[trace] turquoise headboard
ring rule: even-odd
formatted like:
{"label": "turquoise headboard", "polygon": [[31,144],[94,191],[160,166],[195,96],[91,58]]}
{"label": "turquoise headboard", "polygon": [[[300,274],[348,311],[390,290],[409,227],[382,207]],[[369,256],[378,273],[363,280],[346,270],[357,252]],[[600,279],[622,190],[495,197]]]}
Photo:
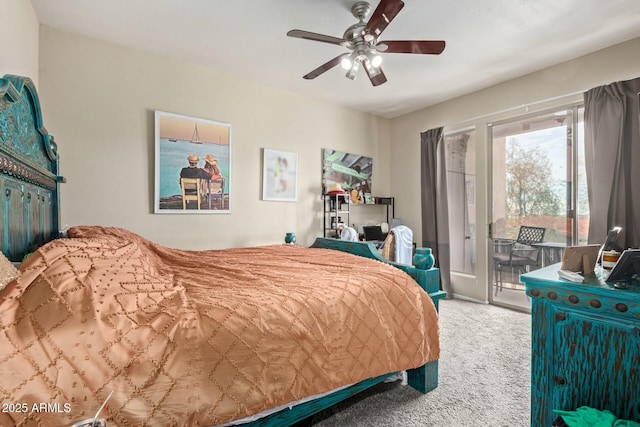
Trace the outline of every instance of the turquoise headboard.
{"label": "turquoise headboard", "polygon": [[65,181],[59,174],[59,162],[56,144],[43,125],[39,99],[34,85],[30,78],[11,75],[5,75],[0,80],[0,195],[2,199],[0,213],[0,249],[12,261],[21,261],[25,254],[33,251],[43,244],[57,237],[59,233],[59,183]]}

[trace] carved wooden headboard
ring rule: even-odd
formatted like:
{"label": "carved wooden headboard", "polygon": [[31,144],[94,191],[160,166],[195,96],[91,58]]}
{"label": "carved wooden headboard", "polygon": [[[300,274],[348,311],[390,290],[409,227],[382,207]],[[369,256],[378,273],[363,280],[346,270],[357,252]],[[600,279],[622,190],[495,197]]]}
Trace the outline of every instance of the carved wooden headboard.
{"label": "carved wooden headboard", "polygon": [[11,75],[6,75],[0,79],[0,196],[2,200],[0,212],[0,249],[12,261],[21,261],[25,254],[30,252],[59,235],[59,183],[65,181],[58,173],[59,164],[56,144],[43,125],[39,99],[34,85],[30,78]]}

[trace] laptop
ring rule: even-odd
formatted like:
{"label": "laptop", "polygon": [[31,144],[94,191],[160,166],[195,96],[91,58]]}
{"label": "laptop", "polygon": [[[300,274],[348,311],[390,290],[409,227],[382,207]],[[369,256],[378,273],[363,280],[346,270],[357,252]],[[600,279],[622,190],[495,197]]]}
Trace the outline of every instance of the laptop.
{"label": "laptop", "polygon": [[383,233],[381,226],[378,225],[374,226],[363,226],[363,230],[366,242],[373,243],[378,249],[384,242],[385,237]]}

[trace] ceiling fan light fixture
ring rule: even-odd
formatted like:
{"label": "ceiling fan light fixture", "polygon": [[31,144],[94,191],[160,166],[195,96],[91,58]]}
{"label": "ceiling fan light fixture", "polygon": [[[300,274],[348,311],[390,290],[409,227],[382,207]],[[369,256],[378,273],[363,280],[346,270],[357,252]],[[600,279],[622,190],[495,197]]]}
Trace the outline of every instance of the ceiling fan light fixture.
{"label": "ceiling fan light fixture", "polygon": [[350,69],[346,72],[346,77],[352,80],[355,80],[355,78],[359,69],[360,64],[358,60],[354,60],[352,65]]}
{"label": "ceiling fan light fixture", "polygon": [[381,65],[382,61],[382,57],[373,50],[368,50],[367,53],[367,57],[374,68],[378,68]]}
{"label": "ceiling fan light fixture", "polygon": [[343,57],[340,63],[342,68],[345,70],[349,70],[351,69],[353,64],[353,60],[352,55],[348,55]]}
{"label": "ceiling fan light fixture", "polygon": [[364,68],[373,86],[378,86],[388,81],[381,67],[382,59],[379,53],[426,54],[438,55],[445,49],[445,40],[403,40],[379,41],[381,34],[404,7],[404,0],[379,0],[376,8],[368,19],[371,7],[368,1],[355,1],[350,11],[358,22],[348,27],[341,38],[297,29],[288,31],[286,36],[337,45],[350,50],[341,54],[325,63],[303,76],[307,80],[314,79],[339,64],[346,70],[346,77],[354,81],[359,68]]}
{"label": "ceiling fan light fixture", "polygon": [[374,66],[373,65],[372,61],[367,58],[364,60],[364,64],[366,71],[370,78],[377,77],[380,73],[381,75],[381,70],[379,66],[378,67]]}

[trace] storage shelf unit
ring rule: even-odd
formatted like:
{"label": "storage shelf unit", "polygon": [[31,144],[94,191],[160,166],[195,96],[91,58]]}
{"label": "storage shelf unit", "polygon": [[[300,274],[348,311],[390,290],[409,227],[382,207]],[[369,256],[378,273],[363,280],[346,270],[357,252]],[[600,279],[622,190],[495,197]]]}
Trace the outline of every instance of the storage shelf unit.
{"label": "storage shelf unit", "polygon": [[337,229],[339,223],[349,225],[350,216],[350,201],[348,193],[338,193],[340,194],[324,195],[323,198],[324,207],[323,224],[323,237],[331,237],[338,238]]}
{"label": "storage shelf unit", "polygon": [[359,204],[352,203],[348,193],[338,193],[340,194],[326,195],[323,196],[324,211],[323,220],[323,237],[330,237],[339,238],[337,231],[337,227],[340,223],[346,226],[351,225],[351,217],[355,212],[351,209],[351,205],[358,206],[362,206],[364,210],[371,206],[382,205],[386,206],[386,222],[388,223],[395,216],[394,197],[374,197],[375,203],[365,204]]}

